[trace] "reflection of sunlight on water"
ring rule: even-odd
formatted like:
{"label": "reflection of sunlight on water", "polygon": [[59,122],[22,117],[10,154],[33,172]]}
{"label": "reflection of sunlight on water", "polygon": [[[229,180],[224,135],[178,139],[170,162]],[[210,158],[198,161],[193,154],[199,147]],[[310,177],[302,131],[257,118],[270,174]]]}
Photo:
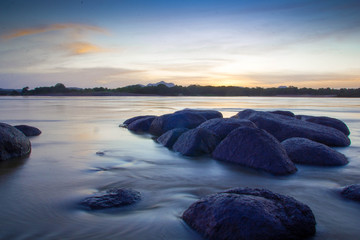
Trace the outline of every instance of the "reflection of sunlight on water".
{"label": "reflection of sunlight on water", "polygon": [[[360,211],[358,204],[342,199],[336,192],[339,187],[360,181],[360,107],[357,99],[317,98],[227,97],[45,97],[11,98],[0,98],[0,111],[8,113],[2,116],[2,121],[12,124],[29,124],[40,128],[43,133],[38,137],[31,139],[33,149],[29,159],[13,167],[0,167],[0,203],[2,207],[0,211],[0,238],[5,239],[25,238],[60,239],[70,238],[77,239],[202,239],[198,235],[187,227],[179,217],[188,206],[202,196],[233,187],[252,187],[267,188],[276,192],[290,195],[307,204],[313,209],[318,223],[317,228],[318,232],[314,239],[358,239],[358,218]],[[352,143],[350,147],[337,149],[349,158],[350,164],[343,167],[328,168],[301,166],[295,175],[284,177],[277,177],[255,170],[216,161],[210,157],[190,158],[184,157],[165,148],[153,141],[150,135],[137,135],[117,126],[128,118],[139,115],[158,115],[173,112],[184,108],[213,109],[221,111],[225,117],[229,117],[241,110],[248,108],[270,111],[275,109],[290,110],[297,114],[322,115],[343,119],[350,126]],[[110,187],[128,187],[141,191],[143,200],[130,208],[95,213],[80,211],[75,204],[85,196]],[[20,224],[22,231],[17,231]]]}

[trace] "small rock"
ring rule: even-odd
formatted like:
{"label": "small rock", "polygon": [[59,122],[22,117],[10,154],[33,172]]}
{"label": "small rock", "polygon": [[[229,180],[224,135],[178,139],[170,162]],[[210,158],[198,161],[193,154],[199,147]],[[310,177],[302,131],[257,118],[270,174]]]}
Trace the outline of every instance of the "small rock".
{"label": "small rock", "polygon": [[305,138],[289,138],[282,142],[282,146],[283,145],[289,157],[293,162],[303,164],[325,166],[339,166],[346,165],[348,162],[347,158],[342,154],[327,146],[323,144],[316,142],[310,140]]}
{"label": "small rock", "polygon": [[345,186],[341,192],[341,195],[346,198],[357,201],[360,201],[360,184],[353,184],[355,185],[350,185],[346,187]]}
{"label": "small rock", "polygon": [[290,111],[277,110],[275,111],[270,111],[270,113],[282,115],[290,117],[295,117],[295,114],[294,113]]}
{"label": "small rock", "polygon": [[200,233],[206,238],[212,240],[276,240],[303,239],[314,235],[316,231],[315,227],[316,223],[315,218],[310,208],[306,205],[290,197],[274,193],[268,190],[262,189],[236,188],[223,192],[207,196],[192,204],[183,214],[182,218],[189,226]]}
{"label": "small rock", "polygon": [[198,156],[211,153],[213,151],[220,141],[220,139],[213,133],[205,129],[200,128],[196,128],[188,131],[182,134],[177,140],[173,146],[173,150],[187,156]]}
{"label": "small rock", "polygon": [[190,129],[184,128],[176,128],[171,130],[170,130],[163,134],[158,138],[157,137],[157,142],[158,142],[164,146],[168,148],[172,148],[174,144],[180,136],[181,135],[185,132],[189,130]]}
{"label": "small rock", "polygon": [[155,118],[155,116],[147,116],[149,117],[144,117],[131,122],[132,123],[128,124],[128,129],[134,132],[148,132],[151,124],[152,122]]}
{"label": "small rock", "polygon": [[31,151],[31,144],[29,140],[21,131],[14,127],[4,123],[0,123],[0,161],[10,160],[9,159],[25,157],[29,155]]}
{"label": "small rock", "polygon": [[207,120],[217,118],[222,118],[223,116],[221,112],[214,110],[206,110],[188,109],[182,109],[184,110],[177,111],[174,113],[188,112],[195,113],[200,115],[206,118]]}
{"label": "small rock", "polygon": [[114,208],[121,207],[133,204],[137,202],[141,199],[141,195],[140,192],[130,189],[110,189],[105,192],[102,192],[90,197],[85,198],[84,200],[80,202],[81,205],[91,209],[92,210],[104,209],[109,208]]}
{"label": "small rock", "polygon": [[133,117],[124,121],[122,125],[119,126],[127,126],[131,123],[135,121],[143,118],[152,117],[157,117],[153,115],[141,115],[143,116],[139,116]]}
{"label": "small rock", "polygon": [[101,151],[99,151],[95,153],[97,154],[95,155],[104,156],[105,154],[105,153]]}
{"label": "small rock", "polygon": [[38,128],[26,125],[18,125],[14,126],[14,127],[21,131],[24,135],[28,137],[33,136],[37,136],[41,134],[41,132]]}
{"label": "small rock", "polygon": [[338,119],[334,118],[327,117],[323,116],[318,117],[314,116],[300,115],[295,116],[299,119],[306,121],[315,123],[326,126],[334,128],[342,132],[347,136],[351,135],[350,134],[350,132],[346,124],[342,121]]}

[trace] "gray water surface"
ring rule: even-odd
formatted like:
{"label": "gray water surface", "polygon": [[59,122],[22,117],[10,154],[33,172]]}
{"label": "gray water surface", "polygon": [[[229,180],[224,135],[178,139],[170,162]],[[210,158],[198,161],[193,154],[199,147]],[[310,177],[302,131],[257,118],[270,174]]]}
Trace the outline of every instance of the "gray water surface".
{"label": "gray water surface", "polygon": [[[10,124],[28,124],[39,128],[43,132],[40,136],[31,138],[32,152],[29,158],[21,161],[0,163],[0,239],[179,239],[203,239],[182,221],[181,216],[184,210],[200,197],[234,187],[251,187],[266,188],[278,193],[289,195],[310,206],[314,213],[317,221],[317,233],[313,239],[360,239],[360,204],[343,198],[338,193],[339,188],[346,185],[360,182],[360,99],[330,98],[219,97],[0,97],[0,121]],[[117,126],[132,116],[153,114],[158,115],[173,112],[184,108],[213,109],[221,111],[225,117],[229,117],[246,108],[261,110],[289,110],[297,114],[334,117],[343,120],[351,130],[351,147],[336,149],[348,157],[350,163],[342,167],[312,167],[298,165],[298,173],[285,177],[273,176],[263,172],[213,160],[209,157],[192,158],[184,157],[165,148],[153,141],[150,135],[136,135],[123,128]],[[78,207],[78,202],[85,197],[108,187],[121,187],[132,188],[141,192],[143,200],[133,206],[112,210],[89,212]],[[103,156],[97,155],[98,150],[104,152]]]}

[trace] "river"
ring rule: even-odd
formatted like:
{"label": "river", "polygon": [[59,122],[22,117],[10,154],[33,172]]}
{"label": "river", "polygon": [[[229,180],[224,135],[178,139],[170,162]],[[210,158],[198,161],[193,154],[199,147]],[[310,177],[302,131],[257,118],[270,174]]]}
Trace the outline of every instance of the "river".
{"label": "river", "polygon": [[[31,138],[32,150],[30,157],[20,161],[0,163],[0,239],[147,239],[179,239],[194,240],[203,238],[188,227],[181,219],[182,212],[200,197],[234,187],[249,187],[266,188],[275,192],[291,196],[306,204],[313,210],[317,223],[317,233],[312,239],[320,240],[331,239],[360,239],[360,204],[343,198],[338,193],[339,187],[360,182],[360,99],[334,98],[241,97],[0,97],[0,121],[13,125],[26,124],[37,127],[42,131],[42,135]],[[220,162],[208,157],[191,158],[182,156],[169,150],[153,141],[149,135],[136,135],[123,128],[118,127],[124,120],[137,115],[159,115],[176,111],[185,108],[214,109],[223,113],[224,117],[229,117],[244,109],[250,108],[260,110],[289,110],[297,114],[334,117],[343,120],[348,126],[351,132],[350,138],[352,142],[350,147],[336,149],[348,157],[349,164],[341,167],[314,167],[297,165],[299,171],[291,176],[281,177],[235,165]],[[86,211],[78,207],[78,202],[87,196],[110,187],[122,187],[131,188],[141,192],[142,200],[133,206],[105,211]],[[105,155],[96,155],[100,150]]]}

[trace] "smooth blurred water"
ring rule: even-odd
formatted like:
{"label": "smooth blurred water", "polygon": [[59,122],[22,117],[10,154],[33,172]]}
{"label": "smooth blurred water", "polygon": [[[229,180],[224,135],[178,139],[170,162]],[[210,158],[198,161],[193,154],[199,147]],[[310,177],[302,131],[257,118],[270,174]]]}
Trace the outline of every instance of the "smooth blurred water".
{"label": "smooth blurred water", "polygon": [[[181,218],[183,211],[202,196],[234,187],[253,187],[266,188],[278,193],[289,195],[310,206],[314,213],[317,221],[317,235],[312,239],[359,239],[360,231],[360,203],[343,199],[337,191],[343,186],[360,182],[360,99],[330,98],[218,97],[0,97],[0,121],[10,124],[28,124],[39,128],[43,132],[40,136],[31,138],[32,152],[29,158],[22,161],[0,163],[0,239],[188,239],[203,239],[199,235],[188,227]],[[350,163],[342,167],[320,167],[298,166],[299,171],[295,174],[287,177],[278,177],[254,170],[231,164],[216,161],[208,157],[193,158],[185,157],[171,151],[154,142],[149,135],[136,135],[123,128],[117,126],[127,119],[134,116],[149,114],[159,115],[176,111],[184,108],[213,109],[221,111],[226,118],[246,108],[262,110],[289,110],[297,114],[334,117],[342,120],[350,127],[352,146],[337,149],[348,157]],[[90,212],[80,209],[77,204],[83,198],[100,190],[115,186],[132,188],[141,192],[143,200],[133,206],[112,210]],[[98,151],[105,152],[103,156],[96,155]]]}

